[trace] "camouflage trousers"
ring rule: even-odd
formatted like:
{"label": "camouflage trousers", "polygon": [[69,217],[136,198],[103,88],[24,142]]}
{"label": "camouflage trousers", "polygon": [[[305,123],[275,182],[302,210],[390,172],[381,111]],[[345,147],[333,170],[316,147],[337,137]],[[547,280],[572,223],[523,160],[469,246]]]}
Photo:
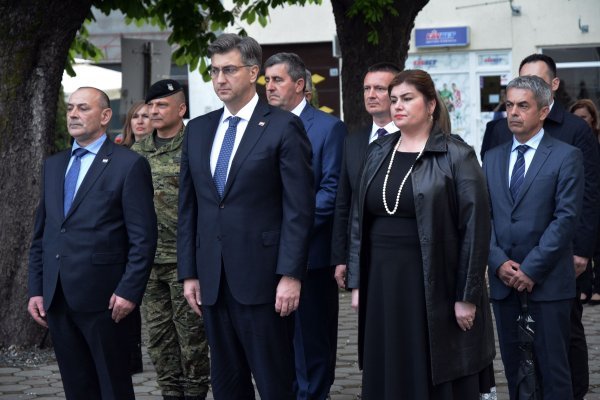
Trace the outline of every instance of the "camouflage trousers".
{"label": "camouflage trousers", "polygon": [[177,269],[176,264],[154,264],[143,300],[142,310],[148,332],[148,351],[157,373],[157,382],[163,395],[170,396],[204,396],[208,392],[210,368],[208,354],[208,345],[206,340],[202,318],[194,313],[183,296],[183,285],[177,281]]}

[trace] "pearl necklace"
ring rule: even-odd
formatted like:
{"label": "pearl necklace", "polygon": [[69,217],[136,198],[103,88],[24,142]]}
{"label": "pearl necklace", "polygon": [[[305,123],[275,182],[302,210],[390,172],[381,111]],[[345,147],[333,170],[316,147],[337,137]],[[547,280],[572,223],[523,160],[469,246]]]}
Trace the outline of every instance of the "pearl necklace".
{"label": "pearl necklace", "polygon": [[382,194],[383,201],[384,207],[386,211],[389,215],[394,215],[398,209],[400,196],[401,196],[402,190],[408,177],[411,173],[416,162],[421,156],[423,154],[424,148],[420,151],[415,160],[404,177],[399,188],[396,198],[395,203],[394,209],[392,210],[389,209],[386,198],[386,191],[388,179],[394,160],[395,154],[399,149],[402,140],[401,136],[398,143],[395,147],[390,160],[385,177],[383,185]]}

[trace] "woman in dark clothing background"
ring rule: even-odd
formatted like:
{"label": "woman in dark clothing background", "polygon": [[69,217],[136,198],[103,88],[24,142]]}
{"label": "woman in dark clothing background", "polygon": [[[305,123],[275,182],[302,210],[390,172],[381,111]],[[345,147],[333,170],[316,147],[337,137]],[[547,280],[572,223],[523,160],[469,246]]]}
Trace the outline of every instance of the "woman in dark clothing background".
{"label": "woman in dark clothing background", "polygon": [[471,147],[443,132],[438,126],[441,110],[433,82],[425,71],[408,70],[400,73],[389,86],[392,118],[401,131],[378,140],[369,146],[351,216],[351,240],[349,252],[348,287],[353,288],[353,305],[359,309],[359,363],[363,369],[362,399],[367,400],[404,399],[475,400],[494,385],[492,363],[495,354],[491,315],[485,278],[490,236],[490,218],[486,184],[474,151]]}
{"label": "woman in dark clothing background", "polygon": [[[584,304],[588,302],[592,305],[596,305],[600,304],[600,229],[597,229],[598,234],[595,253],[592,260],[588,265],[588,269],[577,278],[577,283],[581,290],[581,300]],[[581,99],[574,102],[569,111],[585,120],[588,124],[597,140],[600,149],[600,122],[597,109],[593,101],[589,99]]]}

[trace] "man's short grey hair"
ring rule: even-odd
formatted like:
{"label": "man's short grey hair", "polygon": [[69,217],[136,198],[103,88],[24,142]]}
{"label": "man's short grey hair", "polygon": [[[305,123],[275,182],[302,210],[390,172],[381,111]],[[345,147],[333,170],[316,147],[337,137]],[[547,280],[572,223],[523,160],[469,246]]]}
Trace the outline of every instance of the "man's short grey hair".
{"label": "man's short grey hair", "polygon": [[517,77],[510,81],[506,89],[508,93],[508,89],[519,89],[530,90],[533,94],[538,107],[540,109],[550,104],[552,94],[551,87],[540,77],[531,75],[533,76],[523,76]]}
{"label": "man's short grey hair", "polygon": [[313,91],[313,87],[312,74],[308,69],[306,69],[305,86],[304,92],[311,92]]}
{"label": "man's short grey hair", "polygon": [[303,61],[297,54],[293,53],[289,53],[281,52],[269,57],[265,63],[264,68],[265,70],[270,67],[277,64],[285,64],[287,67],[288,73],[292,80],[295,82],[301,79],[306,80],[306,67]]}
{"label": "man's short grey hair", "polygon": [[231,34],[227,33],[221,35],[208,46],[208,56],[211,57],[215,54],[224,54],[236,49],[240,52],[243,64],[249,66],[256,65],[260,67],[262,60],[262,49],[256,40],[250,37],[243,37],[236,34]]}

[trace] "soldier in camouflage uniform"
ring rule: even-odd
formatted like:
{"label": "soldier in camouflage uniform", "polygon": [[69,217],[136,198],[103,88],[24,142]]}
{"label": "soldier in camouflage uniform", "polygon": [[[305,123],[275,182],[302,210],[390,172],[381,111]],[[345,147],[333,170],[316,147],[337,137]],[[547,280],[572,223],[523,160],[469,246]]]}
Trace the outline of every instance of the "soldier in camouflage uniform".
{"label": "soldier in camouflage uniform", "polygon": [[183,295],[183,286],[177,279],[177,264],[176,248],[179,175],[182,142],[184,131],[183,117],[186,111],[185,96],[179,83],[173,80],[162,80],[152,85],[146,98],[154,132],[131,148],[147,158],[151,166],[154,189],[154,200],[158,223],[159,239],[154,263],[143,301],[143,312],[149,333],[148,350],[157,372],[157,381],[165,400],[183,399],[188,400],[204,399],[208,391],[209,381],[209,370],[208,347],[205,336],[202,318],[194,313],[187,303]]}

